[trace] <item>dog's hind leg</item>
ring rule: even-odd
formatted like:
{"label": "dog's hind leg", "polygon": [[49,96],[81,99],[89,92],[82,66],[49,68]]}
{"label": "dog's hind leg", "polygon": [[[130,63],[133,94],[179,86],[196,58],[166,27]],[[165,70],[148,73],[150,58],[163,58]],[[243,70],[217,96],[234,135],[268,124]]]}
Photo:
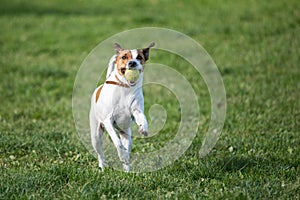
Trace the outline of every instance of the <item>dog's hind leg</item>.
{"label": "dog's hind leg", "polygon": [[132,146],[131,132],[131,128],[127,128],[129,129],[125,132],[126,131],[120,131],[120,136],[122,143],[129,153],[130,153]]}
{"label": "dog's hind leg", "polygon": [[[127,128],[129,129],[125,132],[124,131],[120,131],[120,136],[122,143],[126,149],[128,153],[129,156],[130,154],[130,153],[132,146],[131,132],[131,128]],[[129,162],[127,163],[123,163],[123,167],[126,172],[130,171],[130,167]]]}
{"label": "dog's hind leg", "polygon": [[116,132],[110,119],[109,119],[105,121],[104,120],[104,125],[106,130],[110,136],[114,144],[117,149],[118,155],[120,159],[124,166],[125,165],[129,165],[129,155],[128,151],[125,147],[122,142],[119,138]]}
{"label": "dog's hind leg", "polygon": [[103,171],[105,167],[105,158],[102,149],[102,145],[104,130],[102,123],[99,123],[96,119],[91,113],[90,115],[90,121],[91,137],[92,145],[98,155],[98,160],[99,166],[102,170]]}

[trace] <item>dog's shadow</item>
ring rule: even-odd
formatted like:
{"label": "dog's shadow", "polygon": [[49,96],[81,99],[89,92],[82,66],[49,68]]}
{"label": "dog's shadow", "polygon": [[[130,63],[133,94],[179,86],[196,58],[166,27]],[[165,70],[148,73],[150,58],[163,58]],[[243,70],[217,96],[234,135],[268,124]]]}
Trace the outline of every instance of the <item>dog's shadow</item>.
{"label": "dog's shadow", "polygon": [[266,161],[260,158],[255,158],[247,156],[241,157],[233,156],[229,156],[227,157],[226,157],[222,160],[220,160],[217,162],[217,166],[223,171],[231,172],[244,170],[245,169],[252,168],[257,166]]}
{"label": "dog's shadow", "polygon": [[251,171],[266,171],[264,172],[280,170],[284,168],[297,168],[298,166],[297,161],[271,156],[267,157],[263,157],[254,155],[228,155],[222,159],[216,160],[209,156],[205,158],[199,159],[199,163],[200,168],[198,173],[205,177],[216,177],[221,174],[226,173],[233,173],[240,172],[247,173]]}
{"label": "dog's shadow", "polygon": [[[240,156],[234,155],[231,155],[227,156],[222,159],[212,163],[207,160],[209,160],[209,158],[204,159],[204,160],[205,161],[201,163],[205,163],[209,162],[210,167],[211,169],[212,167],[220,172],[225,172],[234,173],[240,171],[240,172],[244,172],[256,170],[263,171],[275,170],[279,170],[283,168],[293,168],[293,167],[297,168],[298,165],[296,161],[293,161],[282,158],[269,156],[271,157],[265,157],[250,155],[244,155]],[[212,173],[211,170],[210,173]]]}

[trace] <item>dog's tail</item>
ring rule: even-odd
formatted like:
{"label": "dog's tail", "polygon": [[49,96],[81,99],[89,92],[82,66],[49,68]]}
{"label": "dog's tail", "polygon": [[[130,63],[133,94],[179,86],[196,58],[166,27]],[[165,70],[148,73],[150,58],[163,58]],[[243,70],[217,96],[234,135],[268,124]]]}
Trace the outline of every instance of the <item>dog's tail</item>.
{"label": "dog's tail", "polygon": [[116,61],[116,55],[113,55],[110,60],[109,63],[106,76],[106,79],[109,77],[114,70]]}

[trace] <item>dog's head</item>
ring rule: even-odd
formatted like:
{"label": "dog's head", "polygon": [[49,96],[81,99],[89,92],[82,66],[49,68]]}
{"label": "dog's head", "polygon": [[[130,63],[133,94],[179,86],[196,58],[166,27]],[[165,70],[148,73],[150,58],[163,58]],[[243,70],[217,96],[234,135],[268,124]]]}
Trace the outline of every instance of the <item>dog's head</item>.
{"label": "dog's head", "polygon": [[117,53],[115,62],[116,66],[117,73],[121,76],[125,75],[126,70],[130,69],[134,69],[139,71],[139,73],[143,73],[144,68],[145,64],[149,57],[149,52],[150,48],[154,46],[155,44],[153,41],[148,47],[141,49],[128,50],[124,50],[119,44],[115,43],[114,47]]}

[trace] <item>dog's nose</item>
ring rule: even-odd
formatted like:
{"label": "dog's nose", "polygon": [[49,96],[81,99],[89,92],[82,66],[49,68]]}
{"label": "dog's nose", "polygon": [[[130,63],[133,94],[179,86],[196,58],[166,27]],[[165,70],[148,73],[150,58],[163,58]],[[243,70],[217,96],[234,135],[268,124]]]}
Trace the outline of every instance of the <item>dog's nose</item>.
{"label": "dog's nose", "polygon": [[137,67],[137,63],[134,61],[129,61],[128,66],[129,68],[133,68]]}

